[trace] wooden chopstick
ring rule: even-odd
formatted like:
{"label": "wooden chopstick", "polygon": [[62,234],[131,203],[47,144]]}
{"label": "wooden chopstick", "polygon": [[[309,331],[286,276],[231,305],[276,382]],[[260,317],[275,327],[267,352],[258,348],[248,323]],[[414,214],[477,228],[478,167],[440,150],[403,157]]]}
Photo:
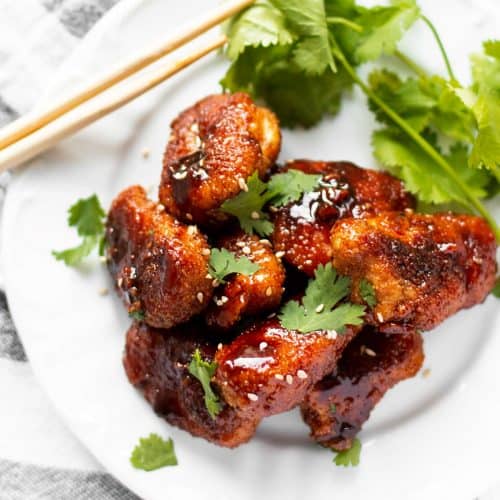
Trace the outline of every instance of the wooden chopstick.
{"label": "wooden chopstick", "polygon": [[134,60],[118,66],[77,90],[74,94],[55,103],[48,109],[30,113],[0,130],[0,151],[10,145],[44,126],[88,100],[94,97],[119,82],[141,70],[217,25],[240,11],[254,2],[256,0],[232,0],[223,4],[210,12],[202,19],[197,21],[170,37],[160,45],[144,53]]}
{"label": "wooden chopstick", "polygon": [[125,88],[121,92],[117,91],[108,97],[104,95],[95,99],[64,114],[57,119],[6,148],[0,151],[0,173],[10,168],[17,166],[49,148],[61,140],[71,135],[148,91],[157,85],[209,53],[223,46],[227,41],[226,35],[220,35],[215,40],[196,50],[188,56],[157,68],[152,69],[140,74],[131,81],[123,84]]}

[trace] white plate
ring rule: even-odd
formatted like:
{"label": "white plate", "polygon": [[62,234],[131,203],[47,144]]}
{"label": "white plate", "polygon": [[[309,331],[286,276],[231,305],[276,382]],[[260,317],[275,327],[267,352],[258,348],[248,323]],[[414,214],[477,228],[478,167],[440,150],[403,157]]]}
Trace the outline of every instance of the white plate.
{"label": "white plate", "polygon": [[[170,121],[184,106],[217,89],[226,63],[213,55],[165,85],[95,125],[14,176],[6,201],[3,233],[5,273],[10,306],[28,355],[43,386],[74,433],[117,478],[147,500],[170,498],[263,499],[345,498],[398,499],[471,498],[487,490],[499,478],[497,451],[500,444],[500,384],[497,367],[500,350],[498,303],[491,298],[483,305],[457,315],[425,337],[426,366],[432,370],[429,379],[418,376],[391,391],[376,409],[361,435],[363,445],[361,466],[354,469],[335,468],[331,453],[311,443],[296,411],[266,420],[251,443],[233,451],[219,448],[169,426],[155,416],[141,396],[128,384],[120,360],[129,319],[115,296],[102,297],[97,292],[103,286],[112,287],[105,269],[96,259],[81,270],[69,269],[52,259],[50,250],[63,248],[77,241],[66,225],[66,209],[78,198],[97,192],[106,206],[121,188],[136,182],[149,186],[158,183],[162,153]],[[138,48],[158,39],[197,12],[218,2],[203,0],[185,2],[132,0],[121,3],[83,42],[49,92],[52,96]],[[356,93],[345,102],[341,115],[310,132],[285,132],[283,155],[329,159],[347,159],[373,166],[368,139],[373,123],[363,97]],[[499,13],[493,2],[426,1],[421,2],[430,16],[438,22],[460,76],[467,78],[467,52],[480,47],[480,40],[494,36]],[[152,432],[174,437],[180,465],[151,473],[134,470],[127,460],[138,438]],[[408,49],[435,71],[442,66],[428,32],[420,25],[406,42]],[[151,148],[150,159],[142,158],[142,148]]]}

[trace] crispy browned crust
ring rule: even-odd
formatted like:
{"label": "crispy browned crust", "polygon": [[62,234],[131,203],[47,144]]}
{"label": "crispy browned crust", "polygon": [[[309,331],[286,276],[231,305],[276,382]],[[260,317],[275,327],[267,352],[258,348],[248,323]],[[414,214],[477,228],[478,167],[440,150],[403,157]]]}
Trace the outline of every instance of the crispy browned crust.
{"label": "crispy browned crust", "polygon": [[343,353],[334,372],[316,384],[306,396],[301,406],[302,416],[311,429],[311,437],[322,445],[339,451],[350,448],[353,440],[369,417],[371,411],[389,389],[402,380],[413,377],[419,370],[422,365],[424,357],[421,335],[415,332],[404,334],[385,334],[366,327],[347,347]]}
{"label": "crispy browned crust", "polygon": [[213,300],[209,306],[206,315],[207,323],[211,326],[223,329],[227,329],[234,326],[243,316],[256,315],[271,311],[279,306],[283,292],[283,285],[285,278],[285,271],[280,261],[273,252],[270,242],[239,231],[234,235],[223,237],[218,241],[217,246],[229,250],[239,258],[244,257],[259,265],[259,269],[250,276],[238,274],[228,278],[226,283],[216,288]]}
{"label": "crispy browned crust", "polygon": [[132,323],[127,335],[125,352],[123,362],[130,383],[141,391],[156,413],[164,418],[171,424],[181,428],[195,436],[201,437],[221,446],[230,447],[237,446],[249,440],[254,433],[259,419],[241,418],[236,411],[222,401],[223,409],[213,420],[205,407],[203,390],[199,381],[189,374],[188,367],[194,352],[198,348],[204,360],[212,361],[216,347],[203,338],[203,325],[192,322],[167,331],[149,327],[143,323]]}
{"label": "crispy browned crust", "polygon": [[355,335],[358,329],[347,327],[345,334],[334,337],[326,331],[303,334],[283,328],[277,319],[270,319],[263,322],[258,322],[246,330],[233,341],[216,352],[215,357],[218,367],[214,380],[226,402],[246,414],[262,418],[289,410],[299,404],[315,383],[320,380],[335,367],[338,358],[348,343]]}
{"label": "crispy browned crust", "polygon": [[298,160],[286,163],[283,170],[296,169],[308,174],[323,174],[322,184],[314,191],[303,196],[300,201],[288,204],[275,212],[273,218],[275,228],[272,237],[276,250],[285,252],[284,260],[311,276],[319,264],[326,264],[331,260],[332,254],[330,239],[330,231],[334,223],[340,218],[349,217],[359,218],[390,210],[402,210],[413,207],[415,202],[412,196],[404,190],[403,183],[386,173],[360,168],[349,162],[328,162]]}
{"label": "crispy browned crust", "polygon": [[190,230],[164,211],[162,207],[147,199],[145,190],[139,186],[133,186],[121,192],[113,202],[108,215],[106,231],[108,266],[116,285],[117,290],[130,312],[142,312],[147,323],[156,327],[168,328],[187,320],[204,309],[210,300],[213,292],[210,279],[207,280],[209,252],[209,248],[205,237],[193,226]]}
{"label": "crispy browned crust", "polygon": [[278,119],[269,109],[257,107],[247,94],[237,93],[208,96],[183,112],[171,123],[172,133],[164,157],[164,164],[159,193],[160,200],[171,214],[186,222],[193,221],[204,225],[211,220],[221,220],[227,216],[217,210],[224,201],[235,196],[240,192],[245,181],[256,171],[263,176],[276,159],[279,153],[281,141]]}
{"label": "crispy browned crust", "polygon": [[392,212],[365,219],[345,219],[337,222],[332,231],[333,265],[342,274],[350,276],[353,282],[352,300],[361,301],[359,294],[359,283],[362,278],[368,279],[374,287],[378,301],[371,319],[385,331],[420,330],[432,329],[445,319],[463,308],[482,302],[494,286],[496,270],[495,254],[496,244],[494,236],[488,224],[479,217],[463,215],[441,214],[428,215]]}

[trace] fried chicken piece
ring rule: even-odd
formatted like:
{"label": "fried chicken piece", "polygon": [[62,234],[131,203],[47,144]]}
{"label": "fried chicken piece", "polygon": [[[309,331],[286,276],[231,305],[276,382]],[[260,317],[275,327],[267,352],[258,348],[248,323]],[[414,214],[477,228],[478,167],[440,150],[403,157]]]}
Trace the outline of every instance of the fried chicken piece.
{"label": "fried chicken piece", "polygon": [[218,247],[224,248],[235,254],[237,258],[246,257],[259,266],[259,270],[248,276],[241,274],[232,275],[227,279],[225,284],[216,289],[214,299],[207,310],[206,319],[210,326],[227,329],[233,326],[244,316],[260,314],[277,308],[280,303],[283,292],[283,285],[285,278],[285,271],[281,262],[275,255],[268,240],[259,240],[257,236],[247,234],[240,231],[234,235],[221,238],[218,242]]}
{"label": "fried chicken piece", "polygon": [[298,405],[315,383],[332,371],[343,350],[360,329],[355,327],[347,327],[343,335],[338,335],[324,331],[303,334],[283,328],[277,319],[269,319],[263,322],[256,323],[215,353],[215,357],[218,367],[214,378],[214,382],[227,403],[245,414],[260,418],[284,412]]}
{"label": "fried chicken piece", "polygon": [[203,325],[191,322],[169,330],[159,330],[134,321],[127,334],[125,351],[123,363],[130,383],[141,391],[156,413],[167,420],[170,424],[180,427],[193,435],[198,436],[225,447],[233,447],[248,441],[254,433],[259,420],[240,417],[237,412],[222,401],[222,410],[213,420],[205,407],[203,388],[198,380],[189,374],[188,367],[194,352],[199,349],[203,360],[212,361],[216,347],[199,334],[204,330]]}
{"label": "fried chicken piece", "polygon": [[210,95],[180,114],[171,124],[172,132],[164,157],[164,164],[159,193],[159,198],[169,212],[184,222],[194,221],[203,225],[212,220],[225,220],[229,216],[217,210],[224,201],[235,196],[246,187],[245,181],[256,171],[262,177],[275,161],[280,151],[281,138],[278,120],[270,110],[256,106],[246,93]]}
{"label": "fried chicken piece", "polygon": [[413,377],[421,368],[424,358],[421,334],[416,332],[404,334],[384,334],[367,327],[349,344],[343,353],[334,372],[316,384],[306,396],[301,406],[302,416],[311,429],[311,437],[322,445],[339,451],[351,448],[353,440],[369,417],[371,411],[389,389],[401,381]]}
{"label": "fried chicken piece", "polygon": [[391,212],[364,219],[345,219],[337,222],[331,233],[333,252],[333,265],[340,273],[352,277],[352,301],[361,302],[359,286],[363,278],[369,281],[375,289],[377,301],[371,321],[387,332],[409,330],[429,330],[461,309],[482,302],[494,286],[496,269],[495,255],[496,251],[495,238],[489,226],[482,218],[465,215],[441,214],[429,215]]}
{"label": "fried chicken piece", "polygon": [[162,207],[147,199],[145,190],[139,186],[132,186],[121,192],[113,202],[108,215],[106,231],[108,266],[118,291],[130,313],[144,314],[144,320],[152,326],[167,328],[186,321],[203,310],[209,302],[213,293],[211,282],[207,277],[210,250],[205,237],[193,226],[185,226],[166,213]]}
{"label": "fried chicken piece", "polygon": [[330,230],[337,220],[346,217],[359,218],[390,210],[402,210],[413,207],[415,202],[412,196],[404,190],[403,183],[387,173],[360,168],[349,162],[328,162],[296,160],[287,163],[282,171],[293,169],[299,170],[307,174],[322,174],[323,178],[319,186],[312,193],[307,193],[297,202],[293,202],[277,210],[273,215],[274,231],[271,237],[276,250],[285,252],[284,260],[311,276],[319,264],[325,264],[331,261],[332,251],[330,240]]}

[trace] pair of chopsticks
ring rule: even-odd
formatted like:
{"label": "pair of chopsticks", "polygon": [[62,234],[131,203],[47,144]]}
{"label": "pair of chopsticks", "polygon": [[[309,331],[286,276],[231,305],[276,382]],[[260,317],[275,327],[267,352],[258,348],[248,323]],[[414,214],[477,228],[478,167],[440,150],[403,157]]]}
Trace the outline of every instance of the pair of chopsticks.
{"label": "pair of chopsticks", "polygon": [[[16,167],[71,135],[136,98],[211,52],[223,46],[227,41],[225,35],[220,35],[206,45],[198,48],[184,58],[166,63],[144,72],[141,71],[237,13],[254,2],[254,0],[230,0],[211,12],[194,24],[184,28],[182,32],[173,35],[160,45],[132,60],[120,65],[101,75],[94,81],[88,83],[68,97],[52,104],[50,108],[33,112],[0,129],[0,172]],[[131,81],[123,83],[123,89],[99,101],[94,99],[131,77]]]}

